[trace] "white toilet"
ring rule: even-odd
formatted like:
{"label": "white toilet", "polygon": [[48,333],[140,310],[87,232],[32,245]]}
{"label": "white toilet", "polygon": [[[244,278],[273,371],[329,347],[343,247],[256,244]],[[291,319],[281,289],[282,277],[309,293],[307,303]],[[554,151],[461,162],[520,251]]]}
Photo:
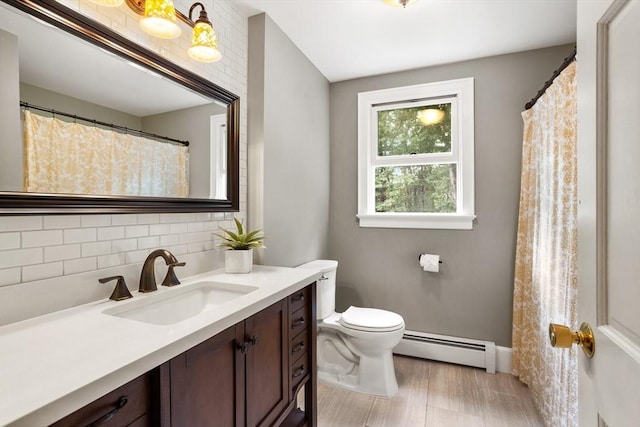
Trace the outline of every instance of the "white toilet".
{"label": "white toilet", "polygon": [[338,262],[331,260],[317,260],[302,265],[297,268],[310,268],[322,271],[323,275],[317,284],[318,352],[318,377],[320,381],[332,386],[358,392],[389,397],[395,395],[398,389],[392,357],[392,350],[401,340],[405,327],[403,318],[398,314],[384,310],[369,308],[350,307],[343,313],[335,313],[336,273]]}

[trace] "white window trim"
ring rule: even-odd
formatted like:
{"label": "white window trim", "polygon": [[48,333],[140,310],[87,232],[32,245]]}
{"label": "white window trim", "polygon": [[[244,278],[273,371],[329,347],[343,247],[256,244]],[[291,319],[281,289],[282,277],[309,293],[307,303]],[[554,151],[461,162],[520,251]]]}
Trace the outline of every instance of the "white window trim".
{"label": "white window trim", "polygon": [[[430,229],[451,229],[468,230],[472,229],[475,217],[474,198],[474,78],[460,79],[358,93],[358,217],[360,227]],[[458,200],[456,213],[375,213],[375,188],[374,167],[381,162],[377,155],[377,138],[373,113],[377,105],[388,103],[399,103],[412,100],[457,97],[457,125],[458,135],[456,147],[452,150],[458,164],[457,171],[457,184]],[[431,155],[435,159],[438,155]]]}

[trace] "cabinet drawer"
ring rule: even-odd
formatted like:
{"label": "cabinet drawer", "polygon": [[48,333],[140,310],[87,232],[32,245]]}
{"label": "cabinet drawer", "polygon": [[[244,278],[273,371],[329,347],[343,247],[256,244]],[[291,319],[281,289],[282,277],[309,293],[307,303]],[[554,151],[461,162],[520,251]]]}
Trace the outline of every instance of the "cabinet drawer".
{"label": "cabinet drawer", "polygon": [[305,329],[306,329],[309,324],[309,318],[308,311],[304,308],[289,315],[289,336],[296,336]]}
{"label": "cabinet drawer", "polygon": [[290,369],[291,381],[291,386],[290,384],[291,389],[295,389],[296,386],[306,377],[309,372],[309,365],[307,357],[302,357],[297,361],[292,364]]}
{"label": "cabinet drawer", "polygon": [[101,421],[98,425],[107,427],[111,426],[116,427],[134,425],[140,427],[153,425],[149,416],[143,416],[151,410],[151,399],[152,376],[155,370],[137,378],[100,398],[53,424],[52,427],[85,426]]}
{"label": "cabinet drawer", "polygon": [[309,287],[306,287],[294,293],[288,297],[289,301],[289,313],[292,313],[300,309],[305,306],[309,300],[310,296],[309,291]]}
{"label": "cabinet drawer", "polygon": [[304,330],[289,342],[289,360],[293,362],[300,358],[304,354],[306,354],[308,346],[308,330]]}

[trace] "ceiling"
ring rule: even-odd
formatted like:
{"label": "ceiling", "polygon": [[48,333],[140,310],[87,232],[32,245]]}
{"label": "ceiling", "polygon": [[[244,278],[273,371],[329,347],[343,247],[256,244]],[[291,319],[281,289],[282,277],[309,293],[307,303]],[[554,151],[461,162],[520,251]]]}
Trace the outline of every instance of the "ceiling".
{"label": "ceiling", "polygon": [[362,77],[546,47],[576,42],[576,0],[421,0],[405,9],[391,7],[379,0],[235,0],[247,17],[265,11],[330,82]]}

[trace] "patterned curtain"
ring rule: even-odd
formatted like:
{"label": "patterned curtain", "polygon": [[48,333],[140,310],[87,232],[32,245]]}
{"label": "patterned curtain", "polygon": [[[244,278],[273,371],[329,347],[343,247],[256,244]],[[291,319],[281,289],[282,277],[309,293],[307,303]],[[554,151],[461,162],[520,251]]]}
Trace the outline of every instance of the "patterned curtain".
{"label": "patterned curtain", "polygon": [[187,197],[189,193],[188,178],[188,150],[186,146],[172,144],[104,129],[37,115],[24,110],[24,191],[33,192],[105,195],[178,197]]}
{"label": "patterned curtain", "polygon": [[560,75],[531,109],[523,112],[524,132],[520,205],[516,255],[514,294],[512,371],[531,389],[536,404],[547,426],[578,426],[577,379],[577,352],[575,347],[569,350],[551,348],[548,336],[548,323],[560,323],[576,328],[577,280],[577,174],[576,143],[577,119],[576,62],[572,62]]}

